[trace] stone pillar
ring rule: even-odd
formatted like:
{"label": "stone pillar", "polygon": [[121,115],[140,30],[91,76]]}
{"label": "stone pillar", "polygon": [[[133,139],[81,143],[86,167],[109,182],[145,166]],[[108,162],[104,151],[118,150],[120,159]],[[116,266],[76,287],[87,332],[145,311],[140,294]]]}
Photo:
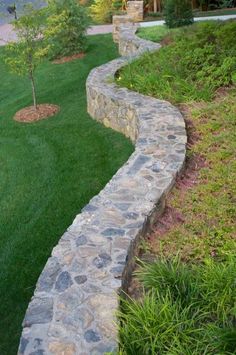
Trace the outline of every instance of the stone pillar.
{"label": "stone pillar", "polygon": [[120,27],[121,25],[132,24],[133,20],[131,16],[125,15],[120,16],[116,15],[118,16],[113,16],[113,40],[115,43],[119,43],[119,37]]}
{"label": "stone pillar", "polygon": [[127,15],[132,17],[134,22],[138,22],[143,20],[143,16],[144,12],[143,5],[144,7],[143,1],[137,0],[139,1],[128,1],[127,4]]}

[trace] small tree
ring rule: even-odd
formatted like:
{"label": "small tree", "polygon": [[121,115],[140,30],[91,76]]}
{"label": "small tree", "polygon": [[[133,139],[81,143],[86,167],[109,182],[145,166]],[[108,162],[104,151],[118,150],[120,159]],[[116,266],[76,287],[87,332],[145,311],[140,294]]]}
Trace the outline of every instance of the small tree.
{"label": "small tree", "polygon": [[58,57],[67,55],[71,55],[82,51],[85,47],[86,43],[86,31],[89,25],[89,18],[87,13],[87,9],[79,4],[77,0],[48,0],[48,6],[46,10],[47,14],[47,23],[45,33],[45,37],[48,41],[52,50],[51,53],[53,57]]}
{"label": "small tree", "polygon": [[191,0],[165,0],[164,3],[164,13],[166,25],[170,28],[172,28],[184,26],[192,24],[194,21],[193,19],[192,4]]}
{"label": "small tree", "polygon": [[36,10],[31,6],[27,6],[25,9],[25,13],[18,20],[13,22],[13,27],[17,35],[17,41],[8,43],[5,48],[5,62],[10,68],[12,72],[18,75],[28,75],[31,82],[32,89],[33,103],[36,110],[37,108],[37,100],[36,95],[35,80],[34,76],[35,70],[44,57],[48,54],[49,46],[45,46],[43,39],[43,35],[44,23],[42,13],[40,10]]}

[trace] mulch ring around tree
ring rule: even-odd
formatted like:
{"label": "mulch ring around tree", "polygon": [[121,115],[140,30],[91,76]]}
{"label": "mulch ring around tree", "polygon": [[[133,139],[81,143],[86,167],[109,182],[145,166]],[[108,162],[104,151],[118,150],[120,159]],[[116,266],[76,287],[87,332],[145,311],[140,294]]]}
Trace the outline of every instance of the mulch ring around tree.
{"label": "mulch ring around tree", "polygon": [[36,110],[34,106],[30,106],[22,109],[17,112],[14,117],[14,120],[19,122],[30,123],[44,119],[53,116],[60,111],[60,107],[56,105],[50,104],[39,104],[41,105],[37,105],[37,109]]}
{"label": "mulch ring around tree", "polygon": [[69,56],[67,56],[53,60],[52,64],[61,64],[73,61],[73,60],[80,59],[84,58],[85,54],[85,53],[81,52],[83,53],[74,54]]}

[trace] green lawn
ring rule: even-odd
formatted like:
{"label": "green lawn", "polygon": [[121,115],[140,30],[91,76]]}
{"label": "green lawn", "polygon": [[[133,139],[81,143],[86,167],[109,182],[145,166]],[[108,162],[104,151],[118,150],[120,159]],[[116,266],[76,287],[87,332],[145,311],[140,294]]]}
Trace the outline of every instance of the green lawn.
{"label": "green lawn", "polygon": [[61,109],[59,114],[49,119],[30,124],[17,123],[11,119],[16,111],[31,104],[30,84],[27,79],[17,77],[8,73],[0,58],[1,85],[0,91],[0,258],[0,355],[16,355],[22,322],[27,305],[33,293],[37,279],[49,256],[53,247],[76,215],[92,196],[98,193],[122,164],[127,160],[133,150],[132,144],[122,135],[104,127],[90,118],[86,111],[85,81],[91,69],[112,59],[118,55],[110,35],[90,37],[87,53],[84,59],[61,65],[46,63],[41,66],[37,74],[37,85],[40,103],[52,103],[60,105]]}
{"label": "green lawn", "polygon": [[145,55],[127,67],[123,68],[118,79],[120,85],[129,87],[138,92],[171,101],[182,110],[188,123],[189,140],[187,154],[187,171],[168,198],[164,217],[160,219],[141,246],[145,255],[144,260],[158,260],[140,267],[137,264],[138,278],[131,286],[140,285],[140,290],[132,293],[135,297],[124,302],[120,318],[123,324],[120,328],[121,354],[128,355],[158,354],[191,355],[236,354],[235,308],[236,300],[236,202],[236,159],[236,42],[235,38],[236,22],[230,21],[224,23],[214,22],[204,23],[173,31],[156,28],[142,30],[141,35],[149,39],[161,40],[167,35],[164,43],[169,44],[155,53]]}

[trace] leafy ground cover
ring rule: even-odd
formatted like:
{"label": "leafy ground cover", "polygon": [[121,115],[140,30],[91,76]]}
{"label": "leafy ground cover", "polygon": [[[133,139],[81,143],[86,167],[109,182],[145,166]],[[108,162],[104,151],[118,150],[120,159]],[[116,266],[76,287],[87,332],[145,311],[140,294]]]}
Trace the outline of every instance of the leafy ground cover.
{"label": "leafy ground cover", "polygon": [[[1,59],[0,64],[1,79],[0,98],[0,224],[0,352],[1,355],[16,355],[21,328],[21,324],[27,305],[33,293],[37,279],[53,247],[76,215],[92,196],[98,193],[122,164],[126,161],[133,150],[132,144],[120,134],[104,127],[90,118],[86,111],[86,102],[85,81],[91,69],[116,57],[117,52],[110,35],[90,37],[86,56],[80,60],[58,65],[47,62],[40,66],[36,77],[40,103],[49,102],[60,106],[60,112],[52,118],[29,124],[15,122],[12,118],[19,109],[31,104],[31,89],[27,78],[20,79],[8,73]],[[0,55],[4,51],[2,47]]]}
{"label": "leafy ground cover", "polygon": [[164,43],[169,45],[164,47],[159,51],[152,54],[147,54],[121,71],[120,84],[121,85],[134,89],[145,94],[168,100],[175,103],[178,103],[195,100],[201,100],[210,101],[214,96],[215,90],[220,87],[232,84],[235,79],[236,67],[236,38],[234,35],[236,28],[236,21],[230,21],[226,23],[211,21],[194,25],[191,29],[185,28],[176,31],[170,32]]}
{"label": "leafy ground cover", "polygon": [[[236,305],[236,225],[235,221],[236,211],[236,184],[236,89],[234,83],[236,42],[232,41],[230,46],[226,46],[230,36],[229,27],[236,29],[236,22],[223,23],[200,24],[186,29],[169,32],[163,43],[167,45],[158,53],[145,56],[121,72],[119,83],[128,83],[129,87],[140,92],[169,100],[178,106],[185,116],[189,134],[186,170],[178,179],[177,185],[168,198],[166,209],[143,244],[140,257],[144,259],[158,259],[154,263],[142,264],[137,269],[137,276],[131,285],[130,293],[133,298],[124,301],[120,317],[122,325],[120,329],[121,345],[121,354],[213,354],[236,354],[236,335],[235,331]],[[226,76],[221,65],[222,61],[232,60],[233,65]],[[215,48],[221,60],[207,54],[209,44]],[[165,34],[163,28],[157,36],[159,41]],[[205,82],[200,76],[201,71],[205,71]],[[182,72],[181,64],[184,58],[186,65]],[[189,81],[194,85],[195,93],[190,89]],[[206,59],[198,60],[204,52]],[[187,59],[191,52],[192,63]],[[218,74],[212,73],[211,65]],[[132,82],[128,81],[132,71]],[[164,77],[168,83],[164,88]],[[182,85],[183,81],[184,74],[186,85]],[[204,31],[208,41],[203,38]],[[144,86],[144,77],[148,85]],[[212,85],[205,85],[210,81]]]}

